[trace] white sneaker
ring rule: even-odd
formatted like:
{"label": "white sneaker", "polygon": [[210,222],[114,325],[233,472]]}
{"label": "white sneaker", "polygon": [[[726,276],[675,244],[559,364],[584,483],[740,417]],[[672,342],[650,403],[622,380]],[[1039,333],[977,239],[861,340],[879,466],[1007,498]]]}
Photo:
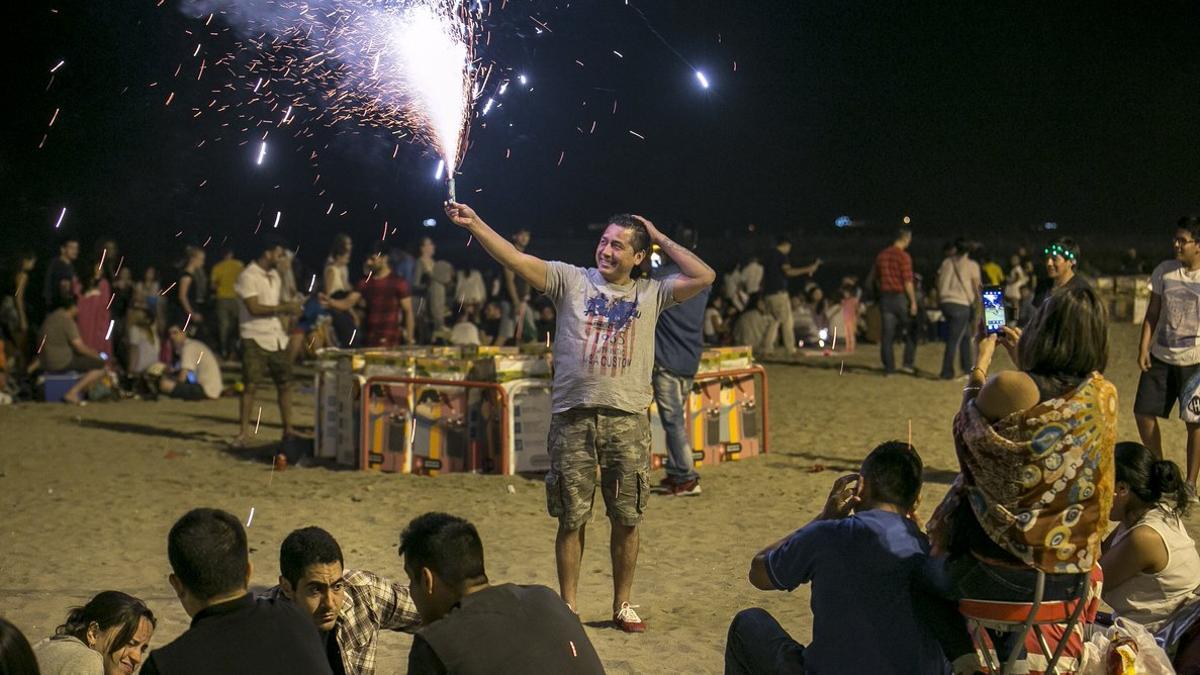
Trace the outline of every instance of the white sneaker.
{"label": "white sneaker", "polygon": [[623,603],[618,611],[614,616],[613,622],[617,628],[625,632],[632,633],[643,633],[646,629],[646,625],[635,611],[635,607],[627,603]]}

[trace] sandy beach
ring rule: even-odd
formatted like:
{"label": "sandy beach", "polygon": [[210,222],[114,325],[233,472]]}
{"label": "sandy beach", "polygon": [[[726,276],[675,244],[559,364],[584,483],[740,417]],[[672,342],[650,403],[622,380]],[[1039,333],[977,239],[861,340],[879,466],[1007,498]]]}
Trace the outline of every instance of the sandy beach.
{"label": "sandy beach", "polygon": [[[430,478],[315,468],[293,468],[273,474],[265,460],[280,432],[273,400],[264,404],[260,449],[233,455],[224,445],[238,430],[235,398],[203,403],[129,401],[76,408],[52,403],[0,407],[0,612],[35,641],[51,633],[68,609],[103,589],[118,589],[145,598],[161,620],[152,644],[163,645],[184,631],[189,621],[167,584],[166,533],[175,519],[193,506],[216,506],[253,521],[248,530],[256,587],[271,586],[277,578],[279,541],[294,528],[315,524],[328,529],[341,542],[348,566],[403,579],[403,569],[396,553],[399,531],[412,516],[441,509],[468,518],[479,527],[492,581],[556,585],[553,552],[555,524],[546,514],[542,481],[536,478],[460,475]],[[927,464],[921,514],[929,515],[957,471],[949,431],[963,383],[934,380],[943,346],[924,345],[917,360],[924,377],[880,376],[877,346],[864,343],[856,354],[806,355],[794,365],[770,364],[770,455],[702,469],[704,494],[695,498],[652,497],[645,521],[634,598],[649,629],[635,637],[606,628],[611,592],[607,523],[600,508],[590,527],[578,608],[609,673],[720,673],[727,625],[739,608],[766,607],[802,642],[810,637],[811,619],[806,588],[791,594],[758,592],[745,581],[749,560],[757,550],[815,517],[834,478],[852,469],[877,442],[906,436],[911,418],[912,439]],[[1135,326],[1113,326],[1109,376],[1121,395],[1120,439],[1137,439],[1131,408],[1137,380]],[[379,673],[404,673],[410,638],[389,632],[380,639]],[[1184,465],[1182,423],[1174,419],[1164,426],[1168,457]],[[298,420],[311,426],[312,394],[299,397]],[[1009,367],[1006,357],[998,355],[996,368]]]}

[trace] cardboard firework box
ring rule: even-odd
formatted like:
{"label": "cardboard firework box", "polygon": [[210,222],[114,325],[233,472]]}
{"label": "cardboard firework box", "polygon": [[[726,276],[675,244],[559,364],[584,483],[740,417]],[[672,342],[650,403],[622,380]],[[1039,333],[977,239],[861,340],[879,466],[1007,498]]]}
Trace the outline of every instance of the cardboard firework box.
{"label": "cardboard firework box", "polygon": [[358,443],[359,399],[362,380],[360,373],[365,364],[360,355],[348,350],[322,350],[318,355],[314,386],[316,395],[315,406],[314,454],[318,457],[335,459],[340,464],[354,467],[357,463]]}
{"label": "cardboard firework box", "polygon": [[477,441],[474,427],[477,421],[471,419],[471,411],[469,389],[438,386],[417,387],[414,398],[415,406],[412,417],[411,442],[408,453],[407,472],[419,475],[437,476],[441,473],[470,471],[474,469],[473,462]]}
{"label": "cardboard firework box", "polygon": [[550,458],[548,446],[548,435],[552,411],[552,392],[549,380],[541,379],[525,379],[508,382],[505,387],[509,394],[511,409],[511,435],[509,463],[510,471],[514,473],[544,472],[550,469]]}
{"label": "cardboard firework box", "polygon": [[736,461],[761,454],[761,430],[755,378],[751,374],[728,379],[722,386],[722,395],[721,461]]}

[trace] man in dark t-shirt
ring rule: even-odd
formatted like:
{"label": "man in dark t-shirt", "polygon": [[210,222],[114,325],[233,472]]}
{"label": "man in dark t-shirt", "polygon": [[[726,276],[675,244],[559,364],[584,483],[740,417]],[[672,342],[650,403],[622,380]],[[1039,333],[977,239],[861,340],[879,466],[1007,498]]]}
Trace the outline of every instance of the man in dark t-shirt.
{"label": "man in dark t-shirt", "polygon": [[283,599],[256,599],[246,589],[251,571],[246,534],[239,521],[228,512],[198,507],[176,521],[168,536],[168,556],[172,570],[169,580],[183,608],[192,619],[190,627],[174,641],[153,651],[141,670],[144,675],[200,675],[212,673],[256,675],[332,675],[320,636],[314,623],[290,602]]}
{"label": "man in dark t-shirt", "polygon": [[[788,278],[814,274],[820,266],[822,261],[818,259],[810,265],[802,267],[793,267],[788,259],[793,246],[789,238],[781,236],[776,238],[776,247],[770,251],[764,265],[762,292],[769,312],[780,324],[780,335],[785,353],[791,354],[796,351],[797,345],[794,333],[794,322],[788,289]],[[761,345],[763,351],[773,350],[774,344]]]}
{"label": "man in dark t-shirt", "polygon": [[79,243],[76,238],[71,237],[62,241],[59,250],[59,256],[49,262],[45,279],[43,294],[43,299],[47,312],[51,311],[58,303],[62,299],[68,296],[75,296],[79,294],[80,286],[74,265],[79,253]]}
{"label": "man in dark t-shirt", "polygon": [[482,545],[475,527],[463,519],[443,513],[427,513],[412,520],[401,536],[400,554],[410,581],[410,594],[424,625],[414,638],[408,661],[409,675],[453,673],[460,675],[495,675],[541,673],[596,675],[605,671],[578,618],[554,590],[540,585],[490,584],[484,569]]}

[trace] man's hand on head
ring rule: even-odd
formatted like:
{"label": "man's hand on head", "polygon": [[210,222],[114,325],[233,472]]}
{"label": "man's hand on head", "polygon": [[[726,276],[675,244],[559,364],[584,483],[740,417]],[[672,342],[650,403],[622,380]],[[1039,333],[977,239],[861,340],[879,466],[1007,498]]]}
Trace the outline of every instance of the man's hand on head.
{"label": "man's hand on head", "polygon": [[822,520],[839,519],[849,516],[860,502],[860,495],[862,482],[859,473],[842,476],[835,481],[822,511],[818,518]]}
{"label": "man's hand on head", "polygon": [[662,244],[662,240],[666,238],[653,224],[651,221],[639,215],[632,215],[632,218],[642,224],[646,229],[652,243]]}

